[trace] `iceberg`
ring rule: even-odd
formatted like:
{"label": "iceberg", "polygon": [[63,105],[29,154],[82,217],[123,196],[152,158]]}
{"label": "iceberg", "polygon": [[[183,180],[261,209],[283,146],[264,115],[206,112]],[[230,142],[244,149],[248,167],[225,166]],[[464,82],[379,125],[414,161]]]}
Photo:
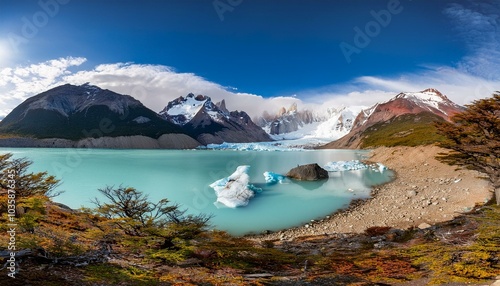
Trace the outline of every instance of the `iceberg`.
{"label": "iceberg", "polygon": [[249,201],[255,194],[255,192],[259,192],[263,190],[250,184],[249,183],[249,178],[248,171],[251,166],[245,165],[241,166],[238,166],[235,172],[228,177],[217,180],[209,186],[214,189],[217,196],[217,202],[218,202],[228,207],[233,208],[244,206],[248,205]]}
{"label": "iceberg", "polygon": [[375,163],[378,165],[378,169],[380,173],[382,173],[389,168],[386,167],[386,166],[380,163]]}
{"label": "iceberg", "polygon": [[265,181],[270,184],[283,183],[284,179],[285,181],[285,176],[276,173],[270,172],[264,172],[263,174],[265,178]]}
{"label": "iceberg", "polygon": [[340,161],[328,162],[324,167],[324,169],[330,172],[338,172],[345,171],[358,170],[367,169],[368,167],[367,165],[363,163],[358,160],[353,160],[349,161]]}
{"label": "iceberg", "polygon": [[361,170],[369,168],[374,171],[382,173],[388,169],[386,166],[380,163],[376,163],[368,165],[363,163],[358,160],[352,160],[350,161],[340,161],[328,162],[324,167],[327,171],[332,172],[339,172],[346,171]]}

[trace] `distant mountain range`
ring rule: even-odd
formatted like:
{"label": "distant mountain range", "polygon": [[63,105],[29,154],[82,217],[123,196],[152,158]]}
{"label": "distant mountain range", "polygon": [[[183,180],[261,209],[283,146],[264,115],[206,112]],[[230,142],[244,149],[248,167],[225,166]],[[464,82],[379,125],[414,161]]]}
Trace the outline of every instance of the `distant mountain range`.
{"label": "distant mountain range", "polygon": [[[219,144],[225,142],[234,143],[261,142],[286,139],[317,138],[335,140],[322,148],[364,148],[372,146],[439,140],[434,135],[432,121],[446,120],[464,109],[434,89],[429,89],[419,92],[403,92],[386,102],[376,104],[370,108],[356,107],[328,108],[324,114],[307,110],[299,111],[296,104],[286,108],[282,108],[274,115],[266,113],[252,121],[245,111],[228,111],[224,100],[214,104],[209,96],[189,94],[169,102],[161,112],[157,113],[145,107],[142,103],[130,96],[120,94],[88,84],[78,86],[66,84],[31,97],[18,106],[0,122],[0,136],[5,137],[18,137],[24,140],[0,142],[0,147],[9,145],[69,147],[80,146],[115,148],[188,148],[214,143]],[[50,138],[59,140],[46,141]]]}
{"label": "distant mountain range", "polygon": [[284,106],[273,116],[266,112],[260,117],[256,118],[255,122],[265,130],[274,140],[308,138],[318,138],[334,140],[346,135],[351,129],[356,117],[364,107],[357,106],[336,108],[329,108],[322,112],[306,110],[298,110],[297,106],[294,102],[287,110]]}
{"label": "distant mountain range", "polygon": [[[97,147],[101,146],[112,147],[117,144],[121,146],[171,146],[164,135],[168,134],[169,141],[182,142],[179,146],[187,148],[203,144],[230,142],[256,142],[272,140],[260,127],[256,126],[245,112],[241,111],[228,112],[223,101],[215,105],[208,96],[190,94],[185,98],[181,97],[169,103],[165,109],[159,114],[145,107],[142,103],[130,96],[120,94],[88,84],[78,86],[66,84],[31,97],[19,105],[0,122],[0,134],[4,137],[16,137],[36,139],[45,139],[42,143],[35,141],[22,141],[23,146],[33,144],[46,146],[48,137],[73,141],[79,141],[91,138],[122,138],[118,140],[95,140],[89,143],[85,140],[85,145]],[[62,143],[64,147],[75,145],[66,141],[51,141],[54,146]],[[161,140],[157,144],[146,138]],[[131,141],[129,137],[140,136]],[[2,145],[12,142],[21,142],[12,140]]]}

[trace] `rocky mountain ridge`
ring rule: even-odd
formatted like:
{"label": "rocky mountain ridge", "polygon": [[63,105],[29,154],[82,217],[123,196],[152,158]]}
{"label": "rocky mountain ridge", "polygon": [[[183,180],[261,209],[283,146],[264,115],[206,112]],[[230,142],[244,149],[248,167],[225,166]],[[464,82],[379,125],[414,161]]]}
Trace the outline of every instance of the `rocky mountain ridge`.
{"label": "rocky mountain ridge", "polygon": [[188,134],[204,145],[214,143],[219,144],[225,142],[240,142],[238,143],[273,141],[262,128],[254,124],[246,112],[242,111],[228,111],[224,100],[217,103],[213,103],[210,97],[202,95],[195,95],[191,93],[184,97],[180,97],[172,101],[159,113],[161,117],[170,122],[182,127]]}

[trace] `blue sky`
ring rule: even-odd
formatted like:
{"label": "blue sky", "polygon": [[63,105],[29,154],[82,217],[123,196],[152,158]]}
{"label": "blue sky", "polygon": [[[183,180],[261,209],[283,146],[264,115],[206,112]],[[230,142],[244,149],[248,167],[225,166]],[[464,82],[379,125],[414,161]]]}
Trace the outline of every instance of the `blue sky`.
{"label": "blue sky", "polygon": [[[312,1],[242,0],[186,0],[152,1],[110,0],[106,1],[84,0],[0,0],[0,70],[1,114],[6,112],[28,96],[65,82],[78,83],[85,81],[135,96],[157,111],[170,100],[187,92],[204,93],[216,98],[228,98],[235,108],[251,108],[256,115],[265,102],[270,110],[298,99],[303,105],[330,103],[334,105],[359,104],[366,105],[400,91],[415,91],[435,86],[461,104],[498,90],[500,1],[436,1],[394,0],[372,1],[348,0],[335,1],[319,0]],[[347,56],[341,45],[356,50]],[[364,39],[361,46],[355,37]]]}

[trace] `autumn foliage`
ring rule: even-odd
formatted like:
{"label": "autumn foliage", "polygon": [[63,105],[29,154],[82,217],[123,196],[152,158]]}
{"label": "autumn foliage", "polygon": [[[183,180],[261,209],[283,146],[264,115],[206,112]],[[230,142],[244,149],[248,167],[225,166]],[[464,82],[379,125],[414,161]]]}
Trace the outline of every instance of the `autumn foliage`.
{"label": "autumn foliage", "polygon": [[500,203],[500,93],[496,93],[492,97],[475,101],[471,104],[466,106],[466,110],[452,117],[450,122],[442,122],[436,123],[439,133],[445,136],[448,139],[440,144],[444,148],[453,150],[446,154],[442,154],[438,159],[451,164],[460,165],[480,171],[488,175],[496,191],[497,203]]}

